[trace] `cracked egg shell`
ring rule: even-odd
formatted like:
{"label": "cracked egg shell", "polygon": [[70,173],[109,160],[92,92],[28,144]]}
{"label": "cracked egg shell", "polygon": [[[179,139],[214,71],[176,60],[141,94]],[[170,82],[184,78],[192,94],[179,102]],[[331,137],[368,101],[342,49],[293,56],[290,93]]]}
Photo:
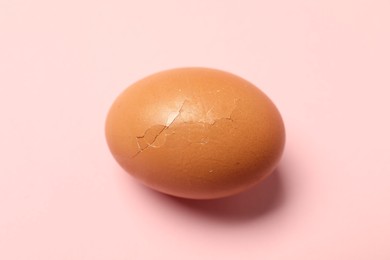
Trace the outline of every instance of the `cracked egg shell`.
{"label": "cracked egg shell", "polygon": [[106,122],[106,139],[111,152],[116,160],[125,170],[147,186],[158,191],[175,196],[196,199],[207,199],[224,197],[238,193],[260,182],[274,170],[282,154],[285,140],[284,124],[278,110],[269,98],[255,86],[242,78],[223,71],[203,68],[181,68],[160,72],[147,77],[135,83],[125,90],[114,102],[108,114]]}

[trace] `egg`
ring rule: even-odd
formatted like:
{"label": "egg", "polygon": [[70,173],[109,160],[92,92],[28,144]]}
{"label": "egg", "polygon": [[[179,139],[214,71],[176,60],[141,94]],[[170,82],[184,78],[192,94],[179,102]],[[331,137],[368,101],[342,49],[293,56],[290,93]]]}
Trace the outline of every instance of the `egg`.
{"label": "egg", "polygon": [[272,173],[281,157],[285,141],[285,129],[280,113],[274,104],[259,88],[242,78],[227,72],[206,68],[180,68],[163,71],[146,77],[133,84],[118,96],[108,112],[105,130],[107,143],[112,154],[121,167],[145,185],[155,190],[175,196],[194,199],[208,199],[219,198],[235,194],[247,189],[262,181]]}

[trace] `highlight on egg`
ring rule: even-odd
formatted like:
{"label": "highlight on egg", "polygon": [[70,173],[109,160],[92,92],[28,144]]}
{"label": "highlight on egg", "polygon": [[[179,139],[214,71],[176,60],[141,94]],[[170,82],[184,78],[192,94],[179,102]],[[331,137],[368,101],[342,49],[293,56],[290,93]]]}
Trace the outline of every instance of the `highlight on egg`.
{"label": "highlight on egg", "polygon": [[158,191],[175,196],[194,199],[214,199],[232,195],[248,189],[263,180],[272,173],[281,157],[285,142],[285,130],[282,118],[278,110],[271,100],[258,88],[251,83],[233,74],[219,70],[204,68],[178,68],[164,71],[151,75],[136,82],[122,92],[114,102],[107,115],[105,131],[109,148],[116,161],[130,174],[147,186]]}

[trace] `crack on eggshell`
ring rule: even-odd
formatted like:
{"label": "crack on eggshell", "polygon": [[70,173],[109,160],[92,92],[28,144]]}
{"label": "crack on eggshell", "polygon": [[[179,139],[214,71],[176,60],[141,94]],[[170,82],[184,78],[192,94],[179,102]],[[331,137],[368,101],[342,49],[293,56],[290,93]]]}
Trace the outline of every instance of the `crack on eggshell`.
{"label": "crack on eggshell", "polygon": [[[172,112],[169,114],[165,125],[154,125],[146,130],[142,136],[137,136],[136,138],[138,150],[132,157],[133,158],[137,156],[144,151],[149,148],[158,148],[162,146],[165,142],[165,138],[170,135],[175,133],[175,131],[170,132],[172,133],[167,133],[167,130],[182,116],[183,112],[187,112],[192,113],[191,111],[184,111],[185,106],[189,101],[185,99],[177,112]],[[216,119],[211,120],[210,115],[215,106],[214,104],[205,114],[204,118],[202,118],[196,122],[192,121],[184,121],[180,123],[184,124],[202,124],[204,128],[207,126],[214,126],[218,122],[222,120],[228,120],[234,122],[232,118],[233,113],[237,110],[238,104],[239,99],[234,99],[234,107],[230,113],[229,117],[223,117]],[[209,137],[203,137],[200,142],[189,142],[192,144],[199,144],[204,145],[209,142]],[[158,143],[159,139],[163,136],[164,140],[159,144]]]}
{"label": "crack on eggshell", "polygon": [[[178,112],[174,113],[176,114],[172,119],[169,115],[167,121],[167,122],[165,126],[159,125],[156,126],[160,126],[163,128],[151,139],[153,140],[149,143],[147,143],[146,147],[141,147],[140,142],[140,140],[142,140],[147,137],[148,131],[152,128],[150,128],[146,131],[145,131],[144,135],[136,137],[137,143],[139,150],[133,157],[137,156],[140,153],[146,149],[152,146],[156,141],[159,136],[167,129],[171,126],[180,115],[183,108],[187,100],[185,100],[181,106]],[[170,116],[172,114],[171,112]]]}

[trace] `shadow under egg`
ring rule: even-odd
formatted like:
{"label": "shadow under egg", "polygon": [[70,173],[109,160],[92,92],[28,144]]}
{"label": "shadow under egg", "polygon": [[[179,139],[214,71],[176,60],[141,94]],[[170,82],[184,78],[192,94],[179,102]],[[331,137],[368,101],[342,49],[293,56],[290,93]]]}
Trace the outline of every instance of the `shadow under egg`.
{"label": "shadow under egg", "polygon": [[164,194],[148,189],[152,193],[164,200],[168,200],[173,203],[190,211],[208,218],[227,221],[248,221],[258,218],[274,211],[280,207],[285,201],[284,191],[281,171],[277,168],[272,174],[258,184],[248,190],[235,195],[224,198],[207,200],[195,200],[176,197]]}

